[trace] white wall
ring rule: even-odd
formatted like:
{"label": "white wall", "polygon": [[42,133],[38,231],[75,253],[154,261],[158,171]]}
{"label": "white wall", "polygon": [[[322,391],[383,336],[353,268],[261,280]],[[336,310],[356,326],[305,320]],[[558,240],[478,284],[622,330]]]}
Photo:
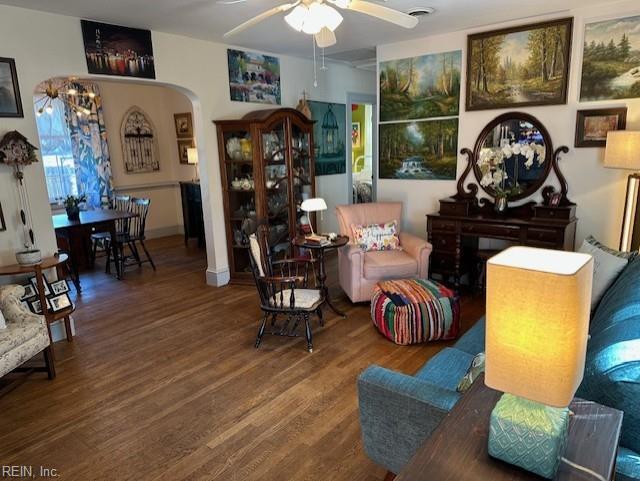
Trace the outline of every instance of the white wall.
{"label": "white wall", "polygon": [[[178,182],[192,180],[195,174],[193,166],[179,163],[177,141],[174,125],[174,113],[191,112],[193,104],[185,95],[172,88],[162,86],[138,84],[129,82],[98,81],[103,103],[103,111],[112,166],[114,188],[118,193],[151,198],[151,205],[146,227],[147,237],[151,238],[175,234],[183,232],[183,220],[180,194]],[[120,130],[125,113],[133,106],[139,107],[147,114],[154,126],[157,140],[160,170],[148,173],[130,174],[125,171]]]}
{"label": "white wall", "polygon": [[[159,32],[152,32],[157,80],[148,83],[176,85],[193,101],[194,125],[201,164],[200,173],[202,184],[208,262],[207,281],[212,284],[224,284],[228,278],[228,270],[216,135],[212,120],[237,118],[249,111],[270,106],[232,102],[229,100],[226,45]],[[33,142],[37,144],[37,133],[31,102],[31,94],[38,83],[50,77],[72,75],[87,77],[79,19],[1,5],[0,10],[0,41],[3,56],[15,58],[25,114],[24,119],[0,119],[0,133],[14,129],[19,130]],[[308,91],[313,99],[345,103],[347,91],[373,94],[375,90],[375,77],[371,73],[331,64],[327,72],[319,71],[318,88],[313,87],[312,64],[309,60],[280,56],[281,65],[282,89],[282,105],[294,107],[303,90]],[[47,254],[55,250],[55,239],[51,224],[42,164],[28,167],[27,172],[36,232],[41,247]],[[14,251],[21,245],[17,232],[16,201],[13,194],[14,186],[10,169],[0,165],[0,198],[7,218],[8,232],[0,232],[0,263],[12,262]],[[318,193],[331,198],[340,199],[332,190],[343,186],[343,201],[346,197],[346,180],[334,178],[320,179]]]}
{"label": "white wall", "polygon": [[[577,109],[623,106],[628,106],[627,130],[640,130],[640,99],[603,102],[578,103],[584,28],[584,22],[640,13],[637,0],[610,3],[605,6],[573,10],[552,18],[574,16],[574,30],[568,98],[568,105],[537,107],[528,107],[520,109],[538,118],[548,128],[555,148],[566,144],[571,151],[561,159],[560,166],[569,183],[569,198],[578,205],[577,247],[581,244],[583,238],[591,234],[614,247],[618,246],[627,173],[603,168],[602,163],[604,149],[594,148],[574,148],[575,118]],[[424,237],[426,233],[426,214],[439,211],[438,199],[456,194],[456,181],[378,180],[378,200],[402,200],[405,204],[405,228]],[[393,44],[378,46],[378,61],[409,57],[429,53],[456,50],[463,50],[462,70],[466,70],[466,43],[468,34],[547,19],[552,17],[538,17],[516,22],[487,26],[477,29],[457,32]],[[459,150],[463,147],[473,148],[478,134],[489,121],[508,110],[493,110],[474,112],[464,112],[465,85],[462,85],[459,124]],[[466,165],[466,157],[458,156],[458,177]]]}

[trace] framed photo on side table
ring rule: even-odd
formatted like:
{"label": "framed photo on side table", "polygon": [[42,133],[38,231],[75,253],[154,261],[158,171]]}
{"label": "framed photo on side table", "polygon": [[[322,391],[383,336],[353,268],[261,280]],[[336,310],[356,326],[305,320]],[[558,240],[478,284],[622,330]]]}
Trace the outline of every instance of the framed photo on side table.
{"label": "framed photo on side table", "polygon": [[575,147],[605,147],[607,135],[608,131],[624,130],[626,126],[627,107],[621,107],[619,108],[609,108],[585,110],[578,110],[576,120]]}

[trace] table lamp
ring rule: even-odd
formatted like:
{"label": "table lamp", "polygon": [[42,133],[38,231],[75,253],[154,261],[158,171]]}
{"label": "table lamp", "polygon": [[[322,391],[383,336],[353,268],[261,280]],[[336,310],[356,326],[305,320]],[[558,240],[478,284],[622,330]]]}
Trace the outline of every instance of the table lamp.
{"label": "table lamp", "polygon": [[[323,198],[311,198],[303,201],[301,204],[300,208],[307,213],[327,210],[327,204]],[[312,223],[310,218],[309,220],[309,224],[311,228],[312,235],[315,235]]]}
{"label": "table lamp", "polygon": [[607,135],[604,163],[604,167],[632,170],[636,171],[628,175],[625,206],[624,210],[620,244],[620,250],[625,251],[638,250],[640,246],[640,230],[639,213],[637,207],[640,191],[640,174],[636,172],[640,170],[640,131],[610,131]]}
{"label": "table lamp", "polygon": [[199,175],[198,174],[198,153],[197,148],[188,148],[187,151],[187,163],[194,166],[195,170],[195,175],[194,182],[198,180]]}
{"label": "table lamp", "polygon": [[488,451],[491,456],[518,466],[546,478],[553,478],[561,460],[566,443],[569,420],[569,405],[583,377],[589,321],[593,265],[593,258],[587,254],[523,247],[512,247],[491,258],[487,263],[487,280],[485,385],[504,393],[491,413]]}

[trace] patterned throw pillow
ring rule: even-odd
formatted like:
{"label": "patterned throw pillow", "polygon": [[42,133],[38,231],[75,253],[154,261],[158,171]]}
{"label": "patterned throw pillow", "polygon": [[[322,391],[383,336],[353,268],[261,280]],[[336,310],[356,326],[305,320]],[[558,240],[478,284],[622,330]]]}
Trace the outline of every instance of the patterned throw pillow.
{"label": "patterned throw pillow", "polygon": [[593,311],[606,291],[610,287],[627,264],[636,257],[637,252],[623,252],[612,249],[599,242],[593,237],[589,236],[584,241],[578,252],[586,253],[592,255],[594,260],[594,268],[592,294],[591,309]]}
{"label": "patterned throw pillow", "polygon": [[386,223],[365,225],[360,225],[352,224],[351,228],[352,230],[354,242],[366,251],[401,250],[398,233],[397,220]]}
{"label": "patterned throw pillow", "polygon": [[465,374],[458,384],[456,388],[457,392],[464,393],[468,390],[479,375],[485,371],[485,353],[481,352],[474,357],[472,361],[470,366]]}

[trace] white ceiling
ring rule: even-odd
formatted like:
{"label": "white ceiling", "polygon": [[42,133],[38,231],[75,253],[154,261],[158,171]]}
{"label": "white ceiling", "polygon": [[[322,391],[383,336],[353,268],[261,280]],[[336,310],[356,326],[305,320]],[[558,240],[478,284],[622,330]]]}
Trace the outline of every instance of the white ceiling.
{"label": "white ceiling", "polygon": [[[112,23],[178,34],[196,38],[217,41],[254,49],[309,58],[312,51],[311,37],[294,31],[285,24],[282,14],[276,15],[251,29],[225,41],[222,34],[257,14],[288,0],[252,0],[232,5],[220,5],[214,0],[0,0],[0,3]],[[397,41],[423,37],[431,34],[447,32],[550,13],[560,13],[572,8],[605,3],[607,0],[538,0],[531,2],[515,2],[511,0],[390,0],[383,5],[403,11],[418,6],[429,6],[437,9],[434,15],[422,18],[418,26],[410,31],[358,13],[342,11],[345,21],[335,31],[339,42],[326,53],[348,51]]]}

